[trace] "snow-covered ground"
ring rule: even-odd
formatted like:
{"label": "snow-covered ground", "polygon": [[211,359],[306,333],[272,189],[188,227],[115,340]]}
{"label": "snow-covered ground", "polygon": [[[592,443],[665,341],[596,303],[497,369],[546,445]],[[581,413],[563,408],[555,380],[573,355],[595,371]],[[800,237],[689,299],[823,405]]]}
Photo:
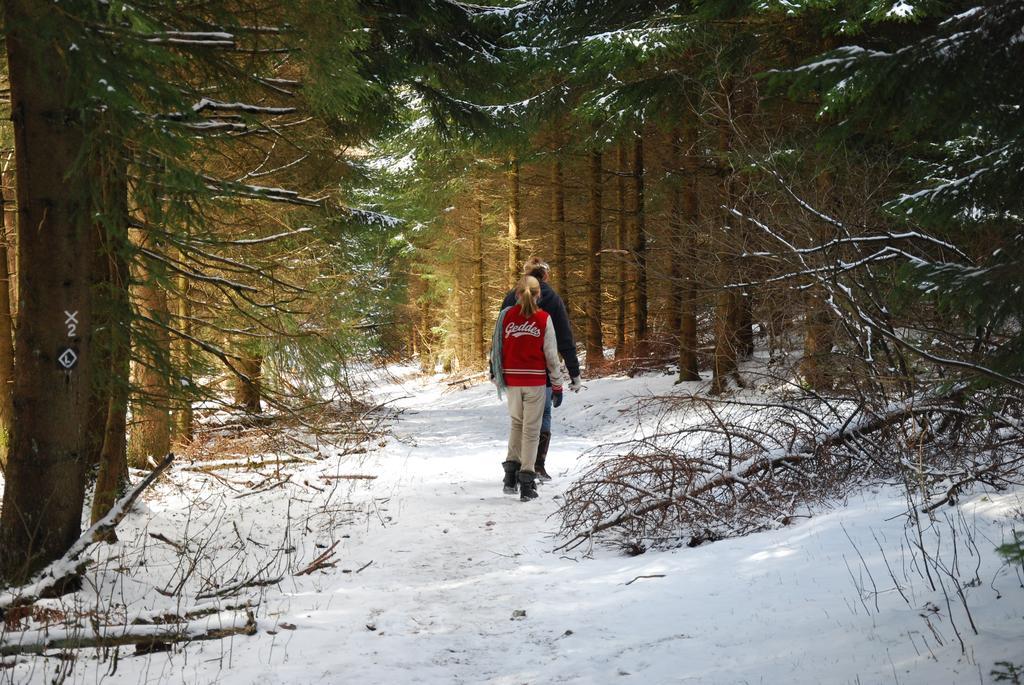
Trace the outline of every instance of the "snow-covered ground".
{"label": "snow-covered ground", "polygon": [[[558,521],[551,517],[585,450],[629,435],[636,428],[635,397],[672,391],[672,376],[596,380],[557,410],[549,466],[556,480],[541,487],[541,499],[527,504],[500,492],[507,414],[488,384],[461,390],[406,374],[405,380],[377,389],[403,411],[386,442],[357,461],[321,461],[297,467],[288,485],[251,496],[225,495],[208,479],[178,469],[146,499],[146,507],[124,526],[121,545],[99,553],[101,563],[85,596],[123,599],[129,616],[171,601],[152,591],[184,574],[170,548],[143,533],[223,544],[222,565],[201,568],[205,574],[239,578],[263,563],[286,577],[275,587],[248,590],[250,598],[262,598],[257,635],[195,643],[172,652],[138,656],[125,652],[116,663],[85,657],[72,668],[67,682],[146,683],[490,683],[497,685],[528,683],[988,683],[996,661],[1024,662],[1024,588],[1020,569],[1008,568],[993,551],[1021,521],[1024,494],[974,495],[947,511],[923,535],[927,549],[958,531],[958,557],[946,546],[942,562],[957,567],[976,635],[952,579],[932,571],[933,592],[912,542],[917,530],[906,526],[904,497],[895,489],[872,490],[782,529],[706,545],[627,557],[597,546],[590,557],[553,552]],[[62,662],[36,659],[0,672],[0,682],[49,682]],[[337,541],[338,566],[300,577],[291,574]],[[147,564],[145,573],[120,574],[104,556],[120,554]],[[330,474],[375,474],[376,480],[330,480]],[[214,601],[238,605],[240,597]],[[253,557],[239,562],[242,549]]]}

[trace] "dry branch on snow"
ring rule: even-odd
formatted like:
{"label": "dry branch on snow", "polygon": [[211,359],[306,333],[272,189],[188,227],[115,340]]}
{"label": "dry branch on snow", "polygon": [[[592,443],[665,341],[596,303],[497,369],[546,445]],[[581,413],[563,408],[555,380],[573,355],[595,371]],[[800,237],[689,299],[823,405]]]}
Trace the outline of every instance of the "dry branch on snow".
{"label": "dry branch on snow", "polygon": [[[955,499],[958,492],[980,482],[998,490],[1016,481],[1024,462],[1024,432],[1019,421],[1008,416],[972,418],[965,410],[962,387],[927,397],[912,397],[875,410],[851,400],[828,402],[817,396],[782,401],[759,397],[739,399],[686,396],[654,398],[647,403],[669,409],[656,434],[602,448],[592,456],[594,463],[568,491],[561,509],[563,542],[557,549],[573,549],[607,532],[624,548],[642,552],[648,543],[700,542],[744,534],[788,523],[799,509],[871,478],[913,482],[924,498],[920,505],[926,514]],[[672,425],[673,410],[688,408],[684,425]]]}

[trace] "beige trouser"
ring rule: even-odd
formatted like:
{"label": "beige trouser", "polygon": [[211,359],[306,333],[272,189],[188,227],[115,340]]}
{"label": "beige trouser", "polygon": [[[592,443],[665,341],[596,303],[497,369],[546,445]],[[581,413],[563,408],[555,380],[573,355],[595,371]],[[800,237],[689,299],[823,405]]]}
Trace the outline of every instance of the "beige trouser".
{"label": "beige trouser", "polygon": [[520,462],[522,470],[533,472],[536,459],[541,425],[546,399],[546,386],[529,386],[525,387],[507,386],[509,412],[511,417],[511,426],[506,460]]}

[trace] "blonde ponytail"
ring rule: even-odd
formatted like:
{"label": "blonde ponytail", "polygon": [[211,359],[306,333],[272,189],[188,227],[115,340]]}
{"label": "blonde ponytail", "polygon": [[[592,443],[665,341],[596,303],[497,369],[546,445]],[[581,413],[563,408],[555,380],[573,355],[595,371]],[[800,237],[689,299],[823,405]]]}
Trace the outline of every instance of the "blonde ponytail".
{"label": "blonde ponytail", "polygon": [[540,295],[540,283],[535,277],[528,275],[522,278],[516,286],[515,291],[516,299],[520,305],[521,311],[523,316],[529,318],[538,311],[539,307],[537,301]]}

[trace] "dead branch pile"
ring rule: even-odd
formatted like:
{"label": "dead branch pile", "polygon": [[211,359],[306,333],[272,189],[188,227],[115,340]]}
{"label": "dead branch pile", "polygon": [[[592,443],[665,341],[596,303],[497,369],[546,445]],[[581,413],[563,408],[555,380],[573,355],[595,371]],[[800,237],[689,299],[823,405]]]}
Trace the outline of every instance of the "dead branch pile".
{"label": "dead branch pile", "polygon": [[223,412],[201,418],[194,440],[180,456],[192,465],[187,469],[215,475],[216,471],[238,469],[253,470],[268,466],[276,469],[285,464],[311,462],[325,458],[354,455],[365,453],[368,445],[383,438],[397,414],[384,404],[371,404],[353,400],[345,403],[325,403],[305,410],[301,417],[287,413],[261,415],[257,421],[245,414],[225,416]]}
{"label": "dead branch pile", "polygon": [[785,399],[676,396],[651,398],[645,404],[663,412],[653,434],[618,444],[606,445],[589,455],[593,463],[567,492],[561,510],[563,543],[559,549],[573,549],[603,533],[606,541],[637,553],[649,546],[690,544],[746,534],[787,523],[808,506],[867,482],[899,481],[917,493],[924,512],[955,500],[958,493],[980,482],[997,490],[1018,481],[1024,466],[1024,427],[1017,398],[991,397],[956,389],[927,397],[914,397],[875,408],[853,398],[829,401],[817,395]]}

